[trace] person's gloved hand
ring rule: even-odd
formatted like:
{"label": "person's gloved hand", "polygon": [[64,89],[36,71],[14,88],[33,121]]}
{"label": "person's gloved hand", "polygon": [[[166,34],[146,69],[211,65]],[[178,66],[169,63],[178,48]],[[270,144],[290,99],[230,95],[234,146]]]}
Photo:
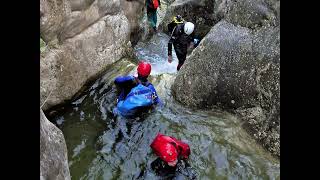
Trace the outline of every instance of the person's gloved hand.
{"label": "person's gloved hand", "polygon": [[198,39],[194,39],[193,41],[195,46],[198,45],[198,44],[200,40]]}
{"label": "person's gloved hand", "polygon": [[138,73],[136,71],[133,76],[133,77],[138,78]]}
{"label": "person's gloved hand", "polygon": [[172,55],[168,55],[168,62],[171,63],[172,61]]}

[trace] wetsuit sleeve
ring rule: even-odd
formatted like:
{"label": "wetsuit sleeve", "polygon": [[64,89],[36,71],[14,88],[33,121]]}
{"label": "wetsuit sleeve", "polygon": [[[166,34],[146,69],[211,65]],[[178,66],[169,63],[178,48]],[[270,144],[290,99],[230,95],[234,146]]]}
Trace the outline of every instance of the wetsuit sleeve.
{"label": "wetsuit sleeve", "polygon": [[133,76],[120,76],[118,77],[114,80],[114,82],[115,84],[121,87],[132,84],[134,81],[135,80]]}
{"label": "wetsuit sleeve", "polygon": [[172,54],[172,45],[176,38],[176,35],[175,35],[177,31],[177,30],[176,26],[172,31],[174,32],[168,32],[171,33],[170,39],[168,43],[168,56],[171,56]]}
{"label": "wetsuit sleeve", "polygon": [[170,39],[168,43],[168,56],[171,56],[172,54],[172,44],[174,40],[171,38]]}
{"label": "wetsuit sleeve", "polygon": [[168,33],[171,34],[174,27],[174,22],[170,22],[167,26]]}

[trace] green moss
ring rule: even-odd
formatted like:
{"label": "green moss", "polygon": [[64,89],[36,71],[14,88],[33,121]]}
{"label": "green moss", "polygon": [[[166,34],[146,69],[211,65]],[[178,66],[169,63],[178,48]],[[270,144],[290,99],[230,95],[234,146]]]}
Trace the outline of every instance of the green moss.
{"label": "green moss", "polygon": [[40,38],[40,51],[41,53],[45,51],[46,47],[46,43]]}

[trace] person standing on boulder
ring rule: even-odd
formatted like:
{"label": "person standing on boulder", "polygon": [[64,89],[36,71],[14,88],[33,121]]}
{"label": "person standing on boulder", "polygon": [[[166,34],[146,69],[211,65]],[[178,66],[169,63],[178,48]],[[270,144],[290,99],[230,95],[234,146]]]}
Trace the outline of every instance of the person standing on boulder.
{"label": "person standing on boulder", "polygon": [[179,71],[181,67],[186,59],[186,58],[188,47],[196,46],[199,42],[199,40],[198,39],[194,39],[194,33],[193,35],[194,28],[194,24],[190,22],[189,22],[178,24],[173,28],[172,32],[169,31],[171,34],[170,39],[168,43],[168,62],[171,63],[172,61],[172,43],[173,45],[179,62],[177,67],[177,71]]}
{"label": "person standing on boulder", "polygon": [[149,22],[155,33],[157,33],[157,26],[156,28],[157,20],[157,11],[158,7],[161,8],[161,5],[160,0],[146,0],[145,2],[147,13],[147,17]]}

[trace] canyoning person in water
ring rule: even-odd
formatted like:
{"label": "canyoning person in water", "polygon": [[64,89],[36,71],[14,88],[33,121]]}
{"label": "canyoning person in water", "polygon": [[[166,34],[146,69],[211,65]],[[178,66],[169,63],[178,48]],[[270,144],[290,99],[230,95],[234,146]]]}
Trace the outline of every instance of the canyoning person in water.
{"label": "canyoning person in water", "polygon": [[176,138],[170,136],[166,136],[160,133],[159,132],[153,141],[150,146],[156,155],[162,160],[169,166],[174,167],[178,164],[178,160],[186,160],[189,158],[190,152],[190,148],[188,144],[176,139]]}
{"label": "canyoning person in water", "polygon": [[150,83],[147,79],[151,72],[151,64],[142,61],[138,64],[137,71],[137,76],[120,76],[115,79],[114,82],[118,89],[117,107],[113,111],[115,115],[119,114],[125,117],[132,117],[141,112],[152,109],[156,105],[160,105],[161,101],[157,94],[157,93],[152,83]]}
{"label": "canyoning person in water", "polygon": [[157,22],[157,11],[158,7],[161,8],[161,5],[160,0],[146,0],[145,3],[146,7],[147,15],[148,20],[154,32],[157,33],[157,26],[156,28]]}
{"label": "canyoning person in water", "polygon": [[[158,157],[156,160],[151,163],[151,168],[160,176],[165,177],[169,177],[176,176],[180,173],[177,174],[177,167],[182,167],[182,163],[184,167],[184,169],[190,167],[189,163],[187,161],[188,157],[189,159],[190,152],[190,148],[188,144],[176,139],[176,138],[158,133],[154,140],[153,141],[150,146],[151,147],[153,151]],[[187,171],[188,176],[194,176],[194,173],[190,173],[190,171]],[[179,169],[180,172],[183,169]]]}
{"label": "canyoning person in water", "polygon": [[194,38],[194,32],[193,34],[194,28],[194,24],[190,22],[185,22],[179,15],[175,17],[173,21],[168,24],[168,31],[170,34],[170,39],[168,43],[168,62],[171,63],[172,61],[172,46],[173,44],[179,63],[178,61],[177,71],[179,71],[181,67],[184,63],[186,59],[188,48],[195,47],[198,45],[199,41],[198,39]]}

